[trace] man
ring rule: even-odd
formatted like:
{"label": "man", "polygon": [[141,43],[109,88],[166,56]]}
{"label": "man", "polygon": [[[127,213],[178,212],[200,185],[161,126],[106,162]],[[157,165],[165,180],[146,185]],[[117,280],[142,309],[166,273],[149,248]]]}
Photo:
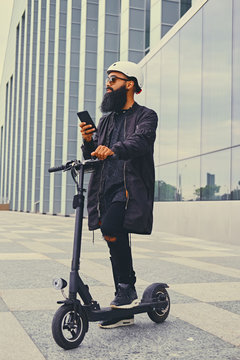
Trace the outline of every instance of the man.
{"label": "man", "polygon": [[[110,303],[112,308],[131,308],[139,304],[135,287],[136,277],[133,268],[131,249],[129,242],[129,233],[150,234],[152,229],[152,214],[154,194],[154,175],[153,146],[156,136],[157,116],[154,111],[139,105],[134,100],[134,94],[142,92],[143,76],[140,66],[131,62],[120,61],[113,64],[107,69],[106,90],[101,106],[102,113],[108,113],[100,119],[97,131],[93,136],[94,129],[85,123],[80,124],[82,136],[84,141],[82,147],[84,159],[88,159],[93,156],[106,161],[101,161],[99,166],[92,175],[89,183],[88,196],[88,222],[90,231],[100,228],[109,248],[116,291],[114,300]],[[103,328],[112,328],[120,326],[133,324],[134,320],[133,316],[129,318],[121,318],[110,321],[104,321],[99,325]]]}

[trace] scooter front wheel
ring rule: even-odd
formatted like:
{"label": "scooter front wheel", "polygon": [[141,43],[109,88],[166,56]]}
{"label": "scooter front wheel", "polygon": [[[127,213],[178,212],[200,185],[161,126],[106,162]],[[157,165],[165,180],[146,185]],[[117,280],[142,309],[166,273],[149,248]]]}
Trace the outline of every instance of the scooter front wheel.
{"label": "scooter front wheel", "polygon": [[57,344],[61,347],[66,350],[73,349],[79,346],[81,342],[82,342],[88,327],[88,320],[85,314],[80,310],[74,311],[73,305],[62,305],[57,311],[54,316],[52,323],[52,331],[53,337]]}

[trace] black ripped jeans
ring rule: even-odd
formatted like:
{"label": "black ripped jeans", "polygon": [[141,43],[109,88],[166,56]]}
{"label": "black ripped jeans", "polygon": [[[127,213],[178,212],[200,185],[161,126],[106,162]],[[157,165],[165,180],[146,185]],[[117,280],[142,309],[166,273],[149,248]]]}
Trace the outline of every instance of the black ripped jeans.
{"label": "black ripped jeans", "polygon": [[114,281],[116,290],[117,290],[117,283],[125,283],[134,286],[136,279],[135,273],[133,269],[132,257],[131,248],[129,242],[129,235],[123,228],[123,224],[125,213],[125,202],[116,201],[110,204],[108,208],[106,207],[102,208],[101,214],[101,230],[103,235],[109,236],[116,237],[116,241],[113,242],[107,241],[111,257],[110,257],[112,265]]}

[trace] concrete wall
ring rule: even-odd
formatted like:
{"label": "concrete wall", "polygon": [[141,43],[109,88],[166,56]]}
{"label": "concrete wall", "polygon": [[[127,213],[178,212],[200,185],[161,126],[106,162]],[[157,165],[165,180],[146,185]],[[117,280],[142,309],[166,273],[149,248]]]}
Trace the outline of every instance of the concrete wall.
{"label": "concrete wall", "polygon": [[229,243],[239,245],[240,243],[240,222],[239,218],[240,210],[240,201],[204,201],[200,202],[196,201],[197,202],[156,202],[154,205],[154,230],[199,238],[218,242]]}

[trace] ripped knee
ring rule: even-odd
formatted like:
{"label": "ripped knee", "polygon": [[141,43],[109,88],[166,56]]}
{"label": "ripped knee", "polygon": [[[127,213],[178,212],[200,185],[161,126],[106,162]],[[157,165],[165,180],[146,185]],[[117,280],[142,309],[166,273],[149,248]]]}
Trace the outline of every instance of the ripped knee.
{"label": "ripped knee", "polygon": [[114,242],[118,239],[116,237],[112,236],[110,236],[104,235],[104,239],[108,242]]}

